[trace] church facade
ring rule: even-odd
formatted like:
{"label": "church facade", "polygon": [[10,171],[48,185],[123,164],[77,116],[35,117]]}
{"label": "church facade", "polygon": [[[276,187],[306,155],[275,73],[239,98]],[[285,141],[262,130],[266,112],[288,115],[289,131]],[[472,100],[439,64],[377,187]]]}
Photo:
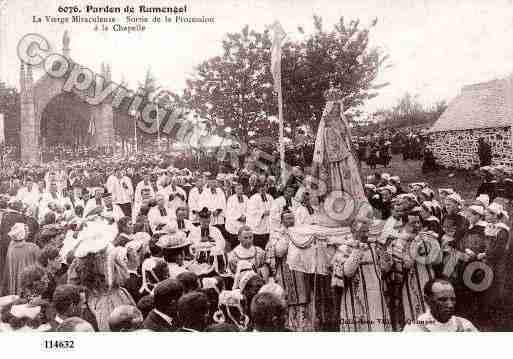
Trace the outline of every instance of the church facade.
{"label": "church facade", "polygon": [[[47,137],[51,131],[46,128],[45,111],[59,96],[69,95],[63,88],[69,73],[59,79],[45,74],[35,82],[34,79],[32,66],[22,62],[20,66],[20,88],[21,118],[20,131],[21,161],[35,163],[41,161],[41,150],[47,141]],[[94,89],[94,83],[90,88],[80,91],[74,88],[69,92],[82,103],[80,107],[80,128],[95,128],[89,134],[89,144],[100,147],[113,147],[114,141],[113,112],[111,102],[105,102],[98,105],[91,105],[84,100]],[[70,62],[70,69],[77,64],[70,56],[69,37],[66,31],[63,40],[62,55]],[[101,77],[102,75],[108,84],[111,80],[111,72],[110,67],[102,64]],[[78,127],[73,124],[61,124],[73,127]]]}

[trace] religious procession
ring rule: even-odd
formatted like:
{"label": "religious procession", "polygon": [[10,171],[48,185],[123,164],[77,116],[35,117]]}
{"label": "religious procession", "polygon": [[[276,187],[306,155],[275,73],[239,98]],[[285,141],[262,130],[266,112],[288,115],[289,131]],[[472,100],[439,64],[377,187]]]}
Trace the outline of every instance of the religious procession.
{"label": "religious procession", "polygon": [[259,160],[249,156],[242,167],[227,172],[222,162],[217,173],[194,171],[165,164],[125,168],[123,163],[74,164],[67,168],[56,166],[36,172],[27,167],[21,180],[12,180],[1,197],[0,250],[2,331],[34,330],[41,331],[357,331],[462,331],[511,330],[512,289],[508,279],[513,258],[509,243],[509,200],[513,178],[505,166],[482,166],[483,181],[470,204],[451,188],[430,188],[429,183],[412,183],[403,188],[400,177],[384,173],[361,177],[352,147],[339,90],[331,88],[325,92],[326,106],[319,127],[311,167],[293,167],[283,183],[255,163]]}

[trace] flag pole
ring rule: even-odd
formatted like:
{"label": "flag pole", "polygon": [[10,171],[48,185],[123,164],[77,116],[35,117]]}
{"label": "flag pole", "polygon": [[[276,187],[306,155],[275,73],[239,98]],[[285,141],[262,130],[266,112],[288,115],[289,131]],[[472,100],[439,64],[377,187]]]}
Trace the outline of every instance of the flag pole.
{"label": "flag pole", "polygon": [[161,151],[160,138],[160,127],[159,110],[159,106],[157,101],[156,116],[157,114],[157,127],[158,125],[157,134],[158,150],[159,152]]}
{"label": "flag pole", "polygon": [[134,117],[134,135],[135,153],[139,152],[138,151],[138,146],[137,129],[137,124],[138,114],[137,111]]}
{"label": "flag pole", "polygon": [[[285,170],[285,158],[284,137],[284,133],[283,110],[282,88],[281,83],[281,75],[280,80],[278,86],[278,96],[279,118],[279,142],[280,162],[280,166],[281,180],[284,188],[286,183]],[[280,67],[280,73],[281,71],[281,65]]]}
{"label": "flag pole", "polygon": [[284,136],[283,106],[281,78],[281,47],[283,42],[286,37],[286,34],[281,25],[277,20],[271,27],[273,31],[273,41],[271,51],[271,71],[273,76],[275,89],[278,96],[278,109],[279,131],[279,141],[280,163],[280,175],[282,184],[284,187],[286,182],[285,171],[285,159]]}

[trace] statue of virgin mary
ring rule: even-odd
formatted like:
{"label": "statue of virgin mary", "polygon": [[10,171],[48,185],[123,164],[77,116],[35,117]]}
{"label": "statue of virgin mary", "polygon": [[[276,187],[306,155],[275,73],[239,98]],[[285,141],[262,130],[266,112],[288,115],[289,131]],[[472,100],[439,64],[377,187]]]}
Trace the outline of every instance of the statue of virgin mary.
{"label": "statue of virgin mary", "polygon": [[319,125],[316,138],[313,160],[313,166],[317,171],[318,178],[322,181],[327,193],[323,207],[323,224],[328,227],[348,226],[363,204],[367,204],[367,199],[363,187],[358,167],[351,148],[351,141],[350,128],[345,117],[341,92],[332,87],[325,92],[326,104]]}

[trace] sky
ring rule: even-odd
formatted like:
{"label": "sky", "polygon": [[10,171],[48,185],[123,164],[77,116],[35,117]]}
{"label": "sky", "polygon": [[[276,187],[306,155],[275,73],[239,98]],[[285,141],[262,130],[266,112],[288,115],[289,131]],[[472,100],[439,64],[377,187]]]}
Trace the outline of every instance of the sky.
{"label": "sky", "polygon": [[[370,45],[379,47],[390,56],[389,63],[391,67],[380,72],[375,84],[389,81],[390,85],[380,90],[379,96],[367,102],[362,109],[368,113],[393,106],[406,92],[416,95],[421,102],[428,105],[440,100],[452,100],[464,85],[505,77],[513,73],[513,0],[445,0],[393,0],[179,0],[175,1],[145,0],[124,1],[120,0],[74,0],[6,0],[0,27],[0,77],[18,88],[19,61],[16,54],[16,45],[23,35],[34,32],[45,36],[58,52],[61,48],[62,34],[68,29],[71,40],[71,55],[73,59],[95,70],[99,70],[102,62],[111,64],[114,81],[126,80],[131,88],[144,79],[148,66],[162,87],[179,92],[185,87],[185,81],[194,72],[194,67],[204,60],[222,53],[221,40],[226,32],[238,32],[246,23],[253,29],[262,31],[275,21],[279,21],[292,40],[297,34],[297,25],[303,26],[307,32],[312,31],[313,14],[321,15],[326,28],[331,27],[342,15],[346,19],[358,19],[367,27],[376,16],[379,21],[370,36]],[[215,24],[156,24],[142,32],[128,34],[123,32],[95,32],[92,25],[32,23],[32,16],[59,16],[58,5],[124,6],[129,5],[166,6],[187,4],[189,16],[215,17]]]}

